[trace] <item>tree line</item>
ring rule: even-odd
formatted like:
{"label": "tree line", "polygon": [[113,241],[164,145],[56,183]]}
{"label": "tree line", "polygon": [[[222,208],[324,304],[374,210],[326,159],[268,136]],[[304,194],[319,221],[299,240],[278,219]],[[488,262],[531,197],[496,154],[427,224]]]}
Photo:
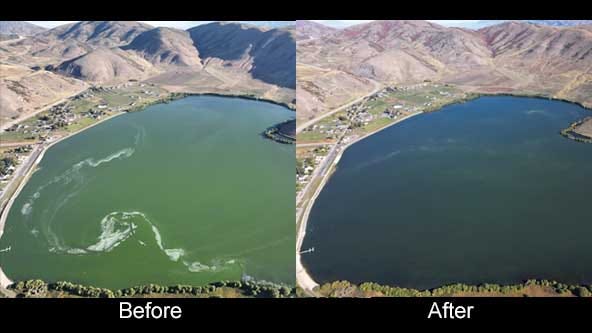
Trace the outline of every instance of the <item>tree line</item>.
{"label": "tree line", "polygon": [[491,284],[487,283],[479,285],[469,285],[460,283],[448,285],[432,289],[422,290],[393,286],[383,285],[371,282],[365,282],[358,285],[345,281],[337,281],[321,285],[318,291],[323,295],[327,297],[341,297],[345,296],[354,297],[376,296],[397,297],[438,297],[465,294],[493,293],[506,295],[524,293],[525,289],[531,286],[545,287],[549,288],[554,292],[560,295],[569,295],[581,297],[592,297],[592,285],[571,285],[549,280],[538,280],[532,279],[519,284],[507,285]]}
{"label": "tree line", "polygon": [[141,297],[151,295],[182,295],[200,297],[214,297],[216,292],[224,288],[231,288],[237,290],[241,295],[249,297],[276,298],[294,297],[296,289],[290,286],[252,280],[246,281],[223,281],[209,284],[203,286],[179,285],[166,286],[155,284],[149,284],[115,290],[87,285],[83,285],[65,281],[60,281],[53,283],[48,283],[39,279],[15,282],[8,288],[15,292],[20,297],[44,297],[53,292],[59,292],[74,296],[94,298],[110,298],[133,297]]}

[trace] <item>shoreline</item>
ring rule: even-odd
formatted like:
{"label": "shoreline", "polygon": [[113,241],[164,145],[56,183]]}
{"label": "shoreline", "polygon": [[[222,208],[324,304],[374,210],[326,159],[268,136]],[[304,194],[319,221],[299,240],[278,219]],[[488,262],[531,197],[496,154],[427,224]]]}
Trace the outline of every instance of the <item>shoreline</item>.
{"label": "shoreline", "polygon": [[301,286],[304,290],[310,292],[315,296],[314,289],[319,286],[320,286],[307,271],[301,260],[301,249],[306,233],[306,229],[310,212],[318,196],[331,176],[334,169],[337,165],[343,154],[349,147],[358,142],[387,128],[413,117],[425,113],[422,111],[413,113],[399,119],[385,126],[362,136],[346,144],[338,153],[328,167],[327,171],[323,177],[305,208],[302,216],[300,220],[300,225],[297,232],[296,253],[296,278],[297,284]]}
{"label": "shoreline", "polygon": [[242,94],[228,94],[209,92],[198,93],[186,92],[174,92],[170,94],[172,98],[167,100],[168,101],[179,99],[186,97],[193,96],[213,96],[218,97],[233,98],[249,100],[263,102],[272,104],[284,107],[292,111],[296,112],[296,108],[291,104],[280,102],[274,100],[261,97],[258,97],[254,95]]}
{"label": "shoreline", "polygon": [[[396,124],[415,116],[424,113],[438,112],[445,107],[452,105],[464,103],[483,97],[506,96],[512,97],[531,98],[559,101],[577,105],[587,110],[592,110],[592,107],[588,107],[582,103],[554,97],[542,95],[534,95],[503,93],[487,93],[475,91],[465,91],[467,96],[459,100],[444,104],[433,110],[425,110],[410,114],[387,125],[364,135],[346,144],[337,155],[336,155],[313,195],[307,204],[300,220],[300,226],[297,231],[296,266],[297,276],[296,278],[297,284],[307,291],[314,293],[313,289],[319,285],[310,275],[302,264],[300,252],[306,233],[306,228],[308,221],[308,217],[316,199],[326,184],[332,173],[345,151],[354,144]],[[335,145],[339,145],[339,140]]]}
{"label": "shoreline", "polygon": [[14,282],[8,278],[4,273],[1,267],[0,268],[0,288],[6,288],[12,284]]}
{"label": "shoreline", "polygon": [[[10,210],[16,199],[30,178],[37,168],[38,164],[42,161],[46,151],[54,145],[62,141],[72,137],[90,128],[121,115],[128,113],[126,110],[109,116],[94,123],[86,127],[80,129],[45,145],[45,143],[40,143],[38,147],[41,147],[37,157],[34,157],[35,152],[33,152],[29,158],[35,158],[29,169],[25,171],[23,177],[14,193],[8,199],[7,203],[0,213],[0,239],[3,235],[4,229]],[[1,265],[0,265],[0,287],[5,288],[14,282],[3,272]]]}
{"label": "shoreline", "polygon": [[[24,174],[17,188],[8,199],[6,205],[0,211],[0,238],[3,236],[4,228],[11,208],[14,202],[43,158],[46,151],[54,145],[73,136],[113,118],[132,112],[140,112],[151,106],[156,104],[165,103],[191,96],[215,96],[229,98],[238,98],[242,99],[260,101],[282,106],[290,110],[295,112],[295,108],[287,104],[250,95],[244,95],[212,93],[181,93],[169,92],[167,96],[137,107],[133,107],[118,112],[102,119],[88,126],[81,128],[58,139],[49,143],[38,143],[40,150],[37,156],[29,168]],[[0,287],[5,288],[14,283],[3,271],[0,264]],[[33,159],[34,151],[29,157]],[[24,164],[28,163],[28,159],[22,163]]]}
{"label": "shoreline", "polygon": [[475,92],[469,92],[478,96],[476,97],[497,96],[517,97],[522,98],[531,98],[549,100],[554,101],[558,101],[576,105],[581,107],[587,110],[592,111],[592,105],[587,105],[581,102],[576,101],[557,97],[549,96],[542,94],[534,94],[530,95],[526,94],[517,94],[509,92],[501,93],[488,93],[476,91]]}
{"label": "shoreline", "polygon": [[578,127],[582,125],[587,122],[592,122],[592,116],[588,116],[573,123],[568,126],[568,127],[561,130],[560,133],[564,137],[577,142],[592,143],[592,136],[584,134],[577,132]]}
{"label": "shoreline", "polygon": [[[550,96],[539,94],[528,95],[526,94],[514,94],[510,92],[502,93],[493,93],[471,92],[472,95],[474,95],[474,99],[482,97],[493,97],[500,96],[522,98],[531,98],[562,102],[578,106],[588,111],[592,111],[592,105],[588,106],[581,102]],[[584,143],[592,143],[592,137],[575,132],[575,127],[592,118],[591,116],[587,116],[571,124],[567,127],[559,131],[559,134],[567,139]]]}
{"label": "shoreline", "polygon": [[[362,136],[345,145],[343,149],[340,154],[336,157],[336,163],[341,157],[341,156],[345,151],[347,149],[352,145],[377,133],[390,127],[403,121],[411,118],[418,115],[430,112],[420,111],[415,113],[411,113],[399,119],[398,119],[391,123],[374,131],[373,131]],[[441,107],[443,107],[454,104],[457,104],[455,103],[445,105]],[[457,102],[460,103],[462,102]]]}

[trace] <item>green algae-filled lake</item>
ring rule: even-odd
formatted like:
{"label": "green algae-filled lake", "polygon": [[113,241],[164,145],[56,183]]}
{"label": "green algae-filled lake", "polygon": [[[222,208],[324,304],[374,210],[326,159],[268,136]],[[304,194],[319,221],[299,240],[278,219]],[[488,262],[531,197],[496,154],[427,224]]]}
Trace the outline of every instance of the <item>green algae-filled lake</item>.
{"label": "green algae-filled lake", "polygon": [[579,143],[562,137],[559,132],[575,121],[590,115],[590,111],[573,104],[541,99],[509,97],[483,97],[466,103],[448,106],[439,111],[414,117],[388,128],[353,145],[342,156],[336,170],[318,197],[311,211],[303,248],[315,247],[315,252],[302,255],[303,264],[318,283],[345,279],[357,283],[366,281],[422,289],[457,283],[518,283],[528,279],[547,279],[576,284],[592,284],[592,144]]}
{"label": "green algae-filled lake", "polygon": [[12,280],[39,278],[49,281],[63,280],[111,288],[122,288],[145,283],[198,285],[221,280],[237,280],[247,277],[279,283],[294,284],[294,251],[295,245],[293,168],[295,155],[294,146],[276,143],[259,135],[268,127],[294,117],[294,112],[277,105],[243,99],[208,96],[195,96],[149,107],[144,111],[122,115],[56,144],[47,151],[39,167],[18,197],[9,214],[0,248],[10,247],[11,251],[0,253],[0,266]]}

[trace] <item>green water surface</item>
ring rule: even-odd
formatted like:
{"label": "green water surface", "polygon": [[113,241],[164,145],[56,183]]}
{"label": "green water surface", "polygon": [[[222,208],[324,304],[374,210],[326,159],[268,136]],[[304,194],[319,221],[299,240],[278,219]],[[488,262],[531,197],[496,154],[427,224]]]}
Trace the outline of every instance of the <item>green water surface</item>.
{"label": "green water surface", "polygon": [[154,105],[141,112],[122,115],[58,143],[47,151],[39,167],[16,200],[9,214],[0,248],[10,247],[10,251],[0,253],[0,266],[12,280],[39,278],[49,281],[64,280],[103,287],[118,288],[147,283],[167,285],[182,283],[198,285],[221,280],[236,280],[247,277],[281,283],[294,284],[294,184],[293,179],[294,147],[265,139],[259,134],[267,127],[294,117],[294,112],[277,105],[241,99],[209,96],[193,96],[167,104]]}

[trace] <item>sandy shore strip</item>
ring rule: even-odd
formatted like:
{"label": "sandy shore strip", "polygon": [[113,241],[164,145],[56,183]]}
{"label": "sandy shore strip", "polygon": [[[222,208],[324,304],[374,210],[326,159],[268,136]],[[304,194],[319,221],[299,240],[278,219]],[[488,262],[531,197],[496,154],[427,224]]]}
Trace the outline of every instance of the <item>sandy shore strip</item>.
{"label": "sandy shore strip", "polygon": [[[338,152],[333,161],[326,161],[331,164],[327,169],[313,195],[304,209],[299,228],[297,232],[296,255],[296,278],[297,284],[312,296],[316,296],[314,289],[320,285],[310,276],[301,262],[301,248],[306,233],[306,229],[309,215],[316,199],[330,177],[332,169],[336,166],[344,152],[352,145],[364,139],[389,127],[420,114],[424,112],[416,112],[401,118],[385,126],[356,139],[346,145]],[[313,178],[309,181],[312,182]]]}
{"label": "sandy shore strip", "polygon": [[4,273],[0,266],[0,287],[5,288],[6,288],[13,283],[12,282]]}
{"label": "sandy shore strip", "polygon": [[[54,145],[60,142],[84,131],[106,121],[127,113],[128,112],[118,112],[120,113],[113,114],[90,125],[68,134],[56,140],[49,143],[39,143],[36,149],[40,149],[37,156],[35,158],[36,151],[35,149],[29,157],[29,159],[34,158],[34,161],[25,172],[23,177],[16,191],[12,194],[3,210],[1,211],[0,218],[0,238],[2,237],[9,212],[15,200],[18,196],[35,170],[37,166],[43,158],[46,151]],[[0,265],[0,286],[5,287],[13,283],[4,273]],[[27,165],[31,161],[27,160],[21,165],[23,166]],[[8,188],[11,184],[9,183],[6,188]]]}

